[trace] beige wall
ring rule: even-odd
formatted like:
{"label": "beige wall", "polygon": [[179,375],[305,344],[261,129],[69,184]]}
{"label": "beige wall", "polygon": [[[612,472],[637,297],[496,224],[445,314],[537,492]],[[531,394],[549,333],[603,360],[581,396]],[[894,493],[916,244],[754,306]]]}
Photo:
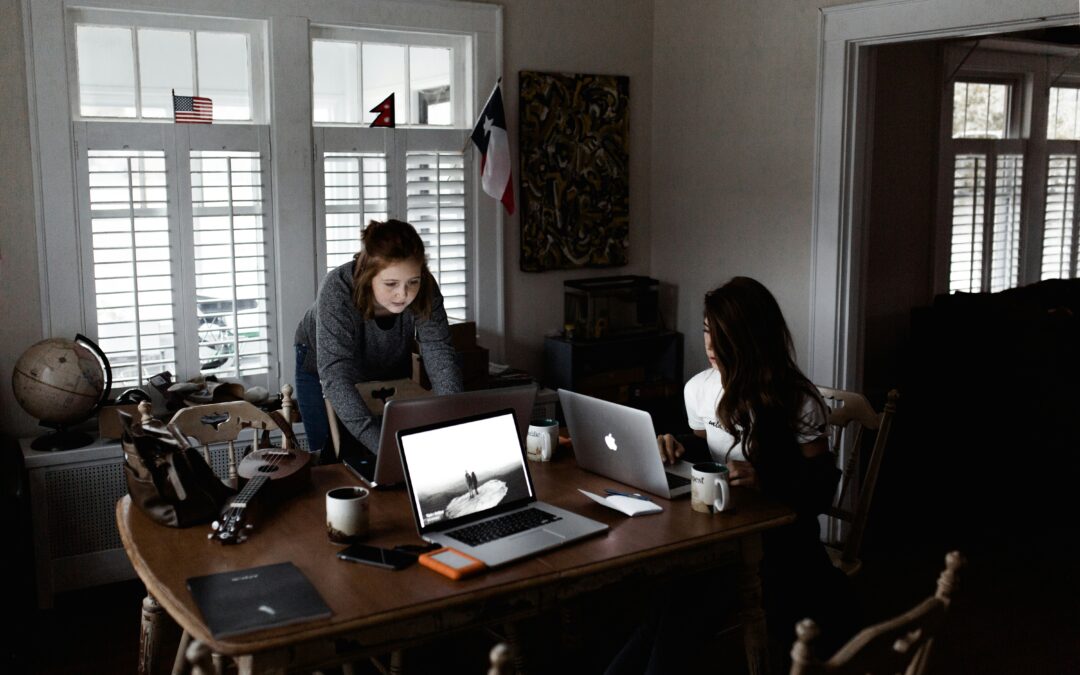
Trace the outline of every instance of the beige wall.
{"label": "beige wall", "polygon": [[[650,274],[650,158],[653,145],[650,139],[652,112],[653,0],[505,0],[504,5],[504,95],[513,157],[518,158],[518,72],[524,70],[619,75],[630,76],[629,146],[630,166],[630,265],[602,270],[555,271],[539,273],[522,273],[519,266],[520,222],[518,215],[506,219],[505,243],[506,271],[507,359],[511,364],[541,375],[543,334],[561,329],[563,322],[563,281],[568,279],[619,274]],[[519,164],[514,164],[515,177],[519,174]]]}
{"label": "beige wall", "polygon": [[0,432],[15,435],[34,433],[36,422],[22,411],[12,396],[11,375],[17,358],[25,348],[42,338],[37,240],[34,220],[33,187],[21,12],[20,0],[0,0],[0,91],[4,92],[6,101],[0,132],[0,155],[3,171],[0,187]]}
{"label": "beige wall", "polygon": [[706,366],[700,335],[701,304],[704,292],[735,275],[753,276],[774,292],[785,314],[803,365],[809,332],[815,117],[817,85],[819,5],[847,3],[798,0],[758,0],[754,2],[715,2],[707,0],[664,0],[655,4],[651,248],[653,276],[678,287],[678,327],[687,335],[685,365],[688,375]]}

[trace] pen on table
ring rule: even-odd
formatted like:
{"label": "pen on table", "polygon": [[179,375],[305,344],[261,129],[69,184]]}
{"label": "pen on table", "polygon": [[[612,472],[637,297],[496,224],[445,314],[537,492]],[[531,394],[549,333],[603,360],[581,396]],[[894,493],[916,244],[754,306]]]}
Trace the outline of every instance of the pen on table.
{"label": "pen on table", "polygon": [[649,497],[642,495],[638,493],[627,493],[607,488],[606,487],[605,492],[610,495],[616,495],[630,497],[647,501],[652,501]]}

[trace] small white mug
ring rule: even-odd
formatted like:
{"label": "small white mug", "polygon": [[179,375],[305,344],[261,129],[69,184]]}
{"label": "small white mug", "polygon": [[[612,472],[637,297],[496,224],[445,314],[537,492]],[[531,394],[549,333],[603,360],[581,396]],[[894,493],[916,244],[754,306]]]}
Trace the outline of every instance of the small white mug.
{"label": "small white mug", "polygon": [[369,531],[369,489],[357,486],[347,486],[329,490],[326,494],[326,514],[327,532],[330,540],[336,543],[349,543],[357,541],[367,536]]}
{"label": "small white mug", "polygon": [[558,443],[559,424],[557,420],[551,419],[535,419],[530,422],[526,442],[526,453],[529,460],[547,462],[551,460]]}
{"label": "small white mug", "polygon": [[728,470],[725,465],[715,462],[704,462],[693,465],[691,483],[691,506],[693,510],[704,513],[717,513],[727,511],[732,509],[730,490],[728,479]]}

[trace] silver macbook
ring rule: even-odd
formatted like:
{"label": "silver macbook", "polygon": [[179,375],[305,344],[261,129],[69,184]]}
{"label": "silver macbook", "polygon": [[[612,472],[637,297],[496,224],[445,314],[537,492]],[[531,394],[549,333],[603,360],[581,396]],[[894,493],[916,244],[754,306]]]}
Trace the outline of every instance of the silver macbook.
{"label": "silver macbook", "polygon": [[513,410],[499,411],[397,432],[410,502],[418,531],[423,539],[459,550],[491,566],[496,566],[608,530],[607,525],[537,500]]}
{"label": "silver macbook", "polygon": [[397,442],[398,431],[512,407],[516,416],[518,438],[524,443],[538,388],[535,384],[521,386],[473,391],[455,394],[388,401],[384,409],[378,454],[372,453],[356,441],[341,453],[342,462],[370,487],[387,487],[401,484],[404,479]]}
{"label": "silver macbook", "polygon": [[654,427],[650,413],[619,404],[560,389],[558,393],[572,443],[577,464],[582,468],[668,499],[689,494],[692,463],[681,461],[669,466],[664,464],[659,454]]}

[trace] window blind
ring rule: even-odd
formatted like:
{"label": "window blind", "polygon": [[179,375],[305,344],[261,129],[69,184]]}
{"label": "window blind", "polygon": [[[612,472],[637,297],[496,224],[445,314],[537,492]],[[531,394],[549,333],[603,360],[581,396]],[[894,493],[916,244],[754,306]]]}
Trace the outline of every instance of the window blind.
{"label": "window blind", "polygon": [[360,234],[370,220],[387,220],[387,163],[385,153],[324,153],[324,188],[326,259],[328,271],[348,262],[360,248]]}
{"label": "window blind", "polygon": [[237,377],[266,371],[269,366],[269,312],[267,298],[265,236],[260,152],[194,151],[191,156],[192,212],[194,243],[195,282],[200,368],[203,373]]}
{"label": "window blind", "polygon": [[438,282],[443,295],[446,311],[452,321],[465,321],[467,309],[467,240],[465,205],[465,160],[461,152],[411,152],[406,154],[406,192],[408,221],[415,227],[424,241],[431,271]]}
{"label": "window blind", "polygon": [[1075,202],[1077,175],[1077,155],[1054,154],[1049,157],[1048,164],[1041,279],[1068,278],[1075,275],[1077,265],[1075,247],[1076,231]]}
{"label": "window blind", "polygon": [[998,155],[996,159],[993,221],[992,226],[992,242],[990,272],[990,291],[995,292],[1015,287],[1018,280],[1021,225],[1023,173],[1023,155]]}
{"label": "window blind", "polygon": [[981,290],[986,176],[987,159],[985,155],[962,154],[955,157],[953,176],[952,224],[949,284],[950,292],[977,292]]}
{"label": "window blind", "polygon": [[147,377],[165,370],[176,371],[172,274],[173,268],[170,240],[165,158],[163,151],[88,150],[88,183],[98,344],[110,359],[115,387],[140,385]]}

